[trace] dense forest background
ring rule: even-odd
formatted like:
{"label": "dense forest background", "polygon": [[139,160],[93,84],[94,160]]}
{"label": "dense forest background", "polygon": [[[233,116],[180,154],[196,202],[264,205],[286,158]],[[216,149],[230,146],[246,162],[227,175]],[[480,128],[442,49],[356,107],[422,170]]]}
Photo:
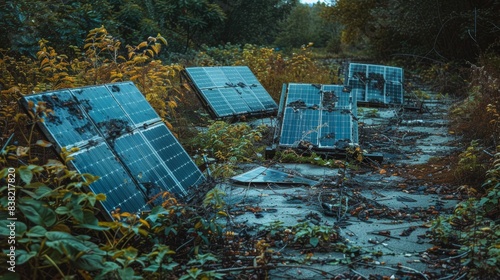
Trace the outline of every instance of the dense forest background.
{"label": "dense forest background", "polygon": [[312,42],[319,48],[326,48],[333,53],[352,48],[370,50],[373,56],[388,59],[392,56],[418,56],[443,62],[451,60],[476,60],[480,54],[497,47],[499,2],[494,0],[424,1],[372,0],[342,0],[316,4],[311,6],[302,4],[297,0],[216,1],[200,0],[178,1],[174,0],[156,1],[113,0],[89,1],[21,1],[2,1],[0,13],[0,47],[24,55],[34,57],[38,49],[38,40],[45,39],[58,48],[58,52],[71,55],[74,47],[82,47],[87,34],[92,29],[103,26],[117,39],[127,44],[133,45],[159,33],[169,41],[168,50],[162,55],[167,59],[174,59],[175,54],[186,54],[199,50],[204,46],[222,46],[226,44],[252,44],[278,47],[288,49]]}
{"label": "dense forest background", "polygon": [[[98,0],[92,1],[30,0],[0,1],[0,167],[1,191],[0,236],[11,236],[5,215],[13,201],[5,196],[10,176],[17,176],[16,206],[19,212],[15,236],[18,240],[16,252],[17,273],[6,275],[12,279],[212,279],[264,279],[267,271],[274,268],[270,260],[277,257],[267,249],[276,241],[285,242],[291,246],[310,246],[310,240],[318,241],[311,251],[336,248],[354,257],[360,250],[342,242],[334,229],[302,225],[285,229],[277,224],[261,230],[258,238],[243,238],[220,222],[228,216],[221,189],[206,190],[200,203],[188,206],[169,193],[163,194],[164,204],[143,217],[115,211],[111,221],[104,219],[96,204],[106,196],[86,192],[84,188],[99,178],[89,174],[79,174],[67,166],[71,159],[71,151],[54,152],[50,144],[35,128],[51,110],[36,103],[36,114],[29,115],[18,107],[19,96],[44,91],[132,80],[190,153],[210,149],[217,161],[213,174],[220,179],[232,175],[237,162],[261,160],[266,136],[266,128],[210,121],[193,100],[179,75],[184,66],[247,65],[277,102],[284,82],[339,83],[342,78],[339,73],[340,62],[347,60],[365,61],[404,67],[409,79],[404,89],[421,98],[426,97],[415,84],[456,100],[449,114],[452,131],[462,139],[461,152],[440,162],[450,170],[445,182],[467,197],[452,214],[439,217],[430,230],[437,245],[443,250],[459,252],[448,259],[458,267],[455,277],[491,279],[499,274],[500,250],[500,147],[500,0],[337,0],[305,5],[296,0]],[[9,259],[9,246],[2,241],[0,257],[2,272]],[[204,134],[193,129],[194,124],[209,127]]]}

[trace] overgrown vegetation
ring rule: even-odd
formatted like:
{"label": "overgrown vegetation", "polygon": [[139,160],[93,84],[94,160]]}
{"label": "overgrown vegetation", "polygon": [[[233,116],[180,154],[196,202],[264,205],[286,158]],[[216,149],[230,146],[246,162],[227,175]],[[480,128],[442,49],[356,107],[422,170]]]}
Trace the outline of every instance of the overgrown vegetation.
{"label": "overgrown vegetation", "polygon": [[459,155],[455,170],[455,174],[458,184],[468,184],[470,198],[458,204],[453,214],[449,216],[442,216],[434,222],[433,233],[436,240],[446,247],[459,250],[458,254],[463,269],[459,273],[466,275],[471,278],[488,278],[499,274],[498,263],[500,256],[500,227],[498,218],[500,212],[498,207],[500,199],[499,166],[500,150],[498,133],[500,90],[498,80],[500,76],[498,65],[498,56],[494,56],[490,53],[482,58],[483,66],[472,65],[471,72],[471,80],[468,97],[452,108],[452,129],[463,137],[464,141],[470,141],[470,145]]}
{"label": "overgrown vegetation", "polygon": [[[250,162],[256,160],[263,159],[265,146],[256,144],[262,141],[264,133],[268,132],[269,128],[265,126],[261,126],[253,128],[245,123],[230,124],[223,121],[216,121],[211,124],[205,132],[201,132],[198,136],[191,141],[192,148],[204,154],[214,158],[215,162],[208,167],[212,170],[212,175],[217,178],[221,177],[226,178],[235,175],[235,171],[238,163],[245,162]],[[201,164],[208,159],[199,157],[198,164]]]}

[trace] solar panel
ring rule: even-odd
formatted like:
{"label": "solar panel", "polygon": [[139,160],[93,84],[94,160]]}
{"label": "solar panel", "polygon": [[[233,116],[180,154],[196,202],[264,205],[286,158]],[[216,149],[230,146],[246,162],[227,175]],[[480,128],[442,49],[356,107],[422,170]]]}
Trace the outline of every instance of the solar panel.
{"label": "solar panel", "polygon": [[189,81],[198,97],[205,106],[213,118],[221,118],[245,115],[264,115],[276,113],[278,107],[276,103],[260,83],[248,67],[244,66],[226,66],[222,67],[189,67],[183,72]]}
{"label": "solar panel", "polygon": [[365,102],[388,104],[403,104],[403,70],[402,68],[379,65],[368,64],[350,63],[345,81],[350,88],[361,90],[362,92],[358,91],[356,97],[358,101]]}
{"label": "solar panel", "polygon": [[131,81],[112,84],[57,91],[25,96],[21,101],[27,109],[36,112],[36,106],[45,106],[55,112],[45,117],[45,121],[38,123],[47,137],[54,142],[57,149],[78,147],[79,151],[75,153],[72,164],[77,171],[100,176],[100,179],[90,185],[90,189],[95,193],[105,193],[108,199],[102,203],[103,208],[108,212],[118,208],[128,212],[136,212],[149,209],[154,205],[161,204],[161,193],[167,191],[183,197],[188,195],[187,188],[201,184],[205,181],[204,176],[141,93]]}
{"label": "solar panel", "polygon": [[262,166],[259,166],[242,174],[235,176],[231,178],[235,183],[246,184],[252,183],[253,184],[267,184],[271,183],[278,184],[285,184],[306,185],[313,186],[319,183],[316,181],[305,178]]}
{"label": "solar panel", "polygon": [[349,143],[357,143],[358,139],[356,117],[357,111],[356,102],[353,101],[353,94],[348,87],[340,85],[320,85],[291,83],[284,89],[287,93],[282,95],[283,100],[280,103],[284,104],[283,115],[279,140],[279,145],[283,147],[304,147],[318,149],[344,149]]}

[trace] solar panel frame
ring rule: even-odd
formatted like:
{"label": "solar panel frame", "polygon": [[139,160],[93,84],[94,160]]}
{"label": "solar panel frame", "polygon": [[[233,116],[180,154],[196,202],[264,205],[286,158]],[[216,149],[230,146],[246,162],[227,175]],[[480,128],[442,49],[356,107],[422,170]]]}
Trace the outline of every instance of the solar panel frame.
{"label": "solar panel frame", "polygon": [[[166,191],[185,197],[189,194],[187,189],[205,182],[205,177],[150,105],[132,82],[118,83],[42,93],[23,97],[21,102],[27,110],[36,111],[36,104],[42,100],[49,109],[53,109],[56,114],[39,125],[47,138],[55,143],[55,148],[60,151],[64,148],[76,147],[80,150],[73,155],[75,159],[71,164],[79,173],[90,173],[102,177],[89,186],[94,193],[103,193],[111,195],[102,205],[108,213],[116,208],[131,212],[147,210],[153,205],[161,203],[158,193]],[[78,131],[84,123],[88,131]],[[65,133],[72,136],[64,138]]]}
{"label": "solar panel frame", "polygon": [[212,117],[216,119],[232,117],[244,115],[267,115],[277,113],[278,106],[272,98],[247,66],[223,66],[219,67],[186,67],[182,74],[187,78],[199,99]]}
{"label": "solar panel frame", "polygon": [[283,112],[283,116],[281,121],[278,145],[281,147],[296,148],[308,148],[328,150],[341,148],[345,148],[345,144],[356,144],[358,141],[357,122],[356,124],[357,107],[353,97],[353,93],[350,88],[342,85],[319,85],[290,83],[282,95]]}
{"label": "solar panel frame", "polygon": [[403,89],[404,72],[402,68],[389,66],[371,64],[351,63],[349,65],[349,70],[346,72],[345,83],[353,89],[363,90],[357,94],[357,100],[361,102],[400,105],[404,103],[404,87]]}

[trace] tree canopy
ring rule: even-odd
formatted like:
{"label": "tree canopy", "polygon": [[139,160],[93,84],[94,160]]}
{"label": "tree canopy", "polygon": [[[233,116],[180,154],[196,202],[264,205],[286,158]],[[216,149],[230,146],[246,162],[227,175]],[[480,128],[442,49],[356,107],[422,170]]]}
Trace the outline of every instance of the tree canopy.
{"label": "tree canopy", "polygon": [[406,1],[396,0],[338,0],[335,5],[329,7],[328,14],[332,15],[332,20],[338,21],[344,25],[344,30],[342,36],[343,42],[349,44],[362,42],[367,44],[376,56],[383,57],[396,54],[409,54],[447,61],[461,59],[474,60],[482,52],[499,43],[500,21],[496,14],[500,7],[500,1],[494,0],[473,1],[467,0],[451,1],[437,0],[410,0]]}

